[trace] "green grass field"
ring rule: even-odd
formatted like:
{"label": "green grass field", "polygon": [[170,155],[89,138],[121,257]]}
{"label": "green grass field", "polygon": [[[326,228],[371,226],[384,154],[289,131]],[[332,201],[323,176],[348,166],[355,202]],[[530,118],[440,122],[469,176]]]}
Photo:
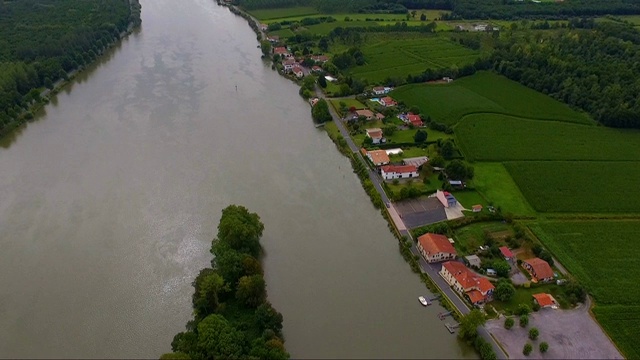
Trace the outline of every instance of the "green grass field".
{"label": "green grass field", "polygon": [[309,15],[314,15],[319,13],[315,8],[311,7],[292,7],[290,8],[266,9],[259,9],[247,11],[252,15],[258,19],[261,20],[280,19],[296,17],[303,18]]}
{"label": "green grass field", "polygon": [[528,162],[506,162],[505,166],[533,208],[540,212],[568,212],[579,213],[583,212],[606,213],[635,213],[640,212],[640,188],[637,184],[640,177],[640,162],[606,162],[586,161],[572,162],[550,161],[530,161]]}
{"label": "green grass field", "polygon": [[521,216],[535,216],[536,213],[526,200],[519,188],[506,169],[501,163],[474,163],[475,174],[473,182],[477,191],[481,193],[486,198],[496,207],[500,207],[503,212]]}
{"label": "green grass field", "polygon": [[477,114],[465,116],[455,128],[459,146],[469,160],[484,161],[536,160],[640,160],[640,131],[616,129],[554,121],[531,120],[497,114]]}
{"label": "green grass field", "polygon": [[[458,202],[466,209],[471,210],[472,206],[479,204],[485,207],[489,204],[487,200],[479,193],[476,191],[468,190],[463,191],[454,191],[453,194]],[[482,211],[487,211],[486,209]]]}
{"label": "green grass field", "polygon": [[465,77],[448,84],[414,84],[401,87],[392,92],[392,96],[407,103],[420,107],[421,111],[429,115],[436,121],[450,125],[455,124],[466,115],[482,113],[491,113],[513,115],[526,118],[572,122],[587,124],[594,124],[587,115],[575,111],[566,105],[495,73],[481,71],[472,76]]}
{"label": "green grass field", "polygon": [[458,252],[463,255],[470,255],[475,253],[479,246],[484,245],[484,232],[487,231],[493,234],[497,237],[502,237],[508,235],[513,235],[513,231],[510,225],[500,222],[480,222],[465,226],[456,230],[454,238],[455,240],[455,246]]}
{"label": "green grass field", "polygon": [[355,67],[349,70],[352,76],[367,80],[372,83],[379,83],[390,77],[397,77],[404,78],[410,74],[418,74],[429,68],[442,68],[454,65],[463,65],[474,62],[480,53],[464,47],[450,40],[447,36],[440,35],[413,33],[401,34],[367,34],[367,42],[361,47],[366,59],[366,65]]}
{"label": "green grass field", "polygon": [[638,263],[640,256],[640,248],[637,241],[640,236],[640,221],[635,220],[625,221],[563,221],[545,222],[529,226],[533,231],[567,269],[585,285],[596,301],[594,312],[598,320],[628,358],[640,358],[640,344],[637,340],[640,336],[640,308],[637,297],[638,283],[640,279],[640,267]]}

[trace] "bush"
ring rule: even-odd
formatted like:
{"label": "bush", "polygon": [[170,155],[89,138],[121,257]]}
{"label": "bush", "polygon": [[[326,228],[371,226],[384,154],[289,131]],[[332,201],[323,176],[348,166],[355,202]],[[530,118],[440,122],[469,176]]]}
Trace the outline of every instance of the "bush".
{"label": "bush", "polygon": [[504,324],[505,329],[510,329],[514,326],[515,322],[513,318],[509,317],[505,319]]}
{"label": "bush", "polygon": [[548,351],[549,347],[548,343],[546,342],[541,342],[539,346],[539,351],[542,353],[544,353]]}
{"label": "bush", "polygon": [[537,339],[539,335],[539,331],[538,329],[534,327],[529,330],[529,334],[528,334],[530,339],[532,340],[536,340]]}
{"label": "bush", "polygon": [[527,356],[531,353],[533,348],[531,344],[528,343],[524,345],[523,352],[524,355]]}
{"label": "bush", "polygon": [[516,315],[527,315],[531,313],[531,310],[529,306],[525,304],[519,304],[515,312]]}
{"label": "bush", "polygon": [[527,326],[529,322],[528,315],[521,315],[519,319],[519,323],[520,327],[524,327],[523,328]]}

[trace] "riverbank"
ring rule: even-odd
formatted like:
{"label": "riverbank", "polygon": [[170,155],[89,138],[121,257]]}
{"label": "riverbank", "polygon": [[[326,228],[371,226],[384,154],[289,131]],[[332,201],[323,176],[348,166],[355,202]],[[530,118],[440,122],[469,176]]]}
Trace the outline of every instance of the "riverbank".
{"label": "riverbank", "polygon": [[[39,83],[40,87],[27,88],[28,92],[22,96],[18,93],[5,94],[5,100],[23,97],[13,108],[0,111],[0,137],[4,137],[33,119],[35,115],[49,103],[52,97],[56,95],[79,74],[99,62],[102,56],[112,49],[141,25],[141,6],[139,0],[128,0],[129,5],[126,29],[122,26],[118,27],[114,25],[100,25],[116,31],[123,29],[119,33],[111,32],[98,36],[93,33],[85,35],[92,39],[91,49],[80,55],[74,50],[62,51],[64,57],[57,52],[53,52],[49,49],[35,48],[30,51],[57,55],[39,55],[38,64],[48,64],[33,67],[33,63],[14,59],[9,64],[3,86],[11,88],[11,77],[14,73],[22,71],[28,74],[15,81],[15,88],[19,89],[25,86],[25,82],[33,86]],[[50,68],[60,67],[63,63],[66,70],[61,69],[52,76]],[[36,72],[40,79],[36,81],[27,77],[32,76],[31,71]],[[80,45],[70,42],[64,45],[75,49]],[[8,44],[11,46],[20,48],[20,40],[16,40],[16,44]],[[21,19],[27,23],[30,19]],[[21,35],[17,30],[15,36]],[[39,26],[47,26],[46,22]],[[118,22],[116,18],[111,22]],[[74,63],[75,68],[69,66]],[[68,39],[73,37],[67,34]],[[34,14],[34,19],[39,15]],[[55,43],[49,46],[55,47]],[[46,78],[42,81],[42,77]]]}

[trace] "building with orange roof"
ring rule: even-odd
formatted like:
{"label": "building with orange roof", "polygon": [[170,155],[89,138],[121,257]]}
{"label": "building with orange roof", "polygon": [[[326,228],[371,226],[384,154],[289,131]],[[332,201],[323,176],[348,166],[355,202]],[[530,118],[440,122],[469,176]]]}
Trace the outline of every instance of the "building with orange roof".
{"label": "building with orange roof", "polygon": [[384,165],[389,164],[390,160],[389,156],[385,150],[372,150],[366,152],[366,156],[370,159],[374,166],[380,166]]}
{"label": "building with orange roof", "polygon": [[540,293],[536,294],[533,294],[534,301],[542,308],[549,308],[547,307],[554,308],[554,309],[558,307],[558,303],[557,302],[553,296],[547,293]]}
{"label": "building with orange roof", "polygon": [[418,238],[417,248],[425,260],[430,263],[448,260],[457,258],[457,253],[454,247],[446,236],[432,233],[426,233]]}
{"label": "building with orange roof", "polygon": [[554,272],[550,266],[547,262],[541,259],[536,257],[536,258],[529,259],[522,261],[522,266],[528,271],[532,278],[532,282],[547,282],[553,280],[554,276]]}
{"label": "building with orange roof", "polygon": [[479,305],[487,302],[492,301],[492,297],[495,287],[490,281],[483,277],[476,274],[467,268],[463,263],[455,261],[446,261],[440,270],[440,274],[454,290],[463,295],[474,305]]}

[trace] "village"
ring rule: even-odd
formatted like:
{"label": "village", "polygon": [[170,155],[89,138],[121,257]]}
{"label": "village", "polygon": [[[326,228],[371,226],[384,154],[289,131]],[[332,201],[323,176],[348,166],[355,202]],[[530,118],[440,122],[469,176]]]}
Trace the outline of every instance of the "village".
{"label": "village", "polygon": [[[473,309],[479,309],[490,321],[478,333],[492,345],[501,358],[522,352],[520,345],[527,341],[537,341],[541,351],[529,357],[541,356],[544,352],[550,356],[569,357],[585,352],[583,338],[588,337],[601,346],[593,353],[603,357],[615,357],[615,352],[595,321],[588,316],[589,300],[584,289],[573,281],[571,277],[530,232],[524,231],[521,225],[505,221],[499,206],[487,200],[474,189],[473,168],[462,161],[464,157],[456,146],[453,129],[434,121],[417,107],[393,98],[393,86],[372,86],[356,96],[336,96],[336,84],[339,76],[327,72],[323,65],[330,60],[329,56],[308,54],[296,57],[277,36],[268,36],[275,70],[301,84],[306,77],[313,77],[315,85],[313,93],[300,91],[312,107],[322,100],[327,102],[334,121],[320,124],[336,142],[355,155],[369,168],[368,176],[383,201],[391,223],[402,236],[412,239],[411,251],[420,264],[420,268],[449,300],[460,314],[467,314]],[[421,304],[428,306],[441,297],[421,297]],[[447,85],[455,80],[450,77],[444,77],[430,83]],[[451,333],[456,333],[457,323],[448,321],[444,324]],[[464,224],[453,229],[442,224],[454,220]],[[442,321],[453,312],[445,312],[439,315]],[[580,326],[563,326],[567,321]],[[567,338],[576,340],[571,345],[567,345]],[[512,329],[514,323],[519,324],[519,328]],[[263,24],[261,28],[264,32],[268,26]]]}

